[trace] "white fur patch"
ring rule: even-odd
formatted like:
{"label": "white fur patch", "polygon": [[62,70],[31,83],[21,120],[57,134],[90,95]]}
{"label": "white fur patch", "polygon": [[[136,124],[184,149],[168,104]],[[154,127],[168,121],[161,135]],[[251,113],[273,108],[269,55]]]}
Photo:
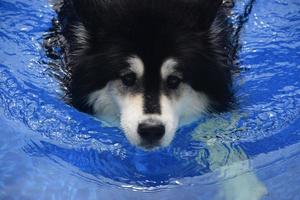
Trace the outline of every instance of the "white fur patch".
{"label": "white fur patch", "polygon": [[144,72],[144,65],[142,60],[137,56],[133,56],[131,57],[126,61],[128,62],[130,66],[130,70],[134,72],[134,74],[135,72],[138,78],[139,76],[139,78],[143,76]]}
{"label": "white fur patch", "polygon": [[170,143],[173,139],[177,128],[178,127],[179,119],[178,113],[176,113],[176,111],[173,106],[173,102],[166,96],[165,95],[161,95],[160,101],[161,107],[161,113],[160,118],[163,123],[164,123],[165,127],[165,134],[163,138],[162,139],[161,144],[162,146],[166,146],[170,144]]}
{"label": "white fur patch", "polygon": [[136,145],[140,144],[141,141],[139,136],[137,132],[138,126],[143,119],[143,98],[141,94],[139,95],[133,95],[135,96],[128,95],[118,100],[118,103],[120,107],[121,113],[120,123],[127,137],[131,143]]}
{"label": "white fur patch", "polygon": [[92,106],[94,112],[96,117],[110,123],[111,124],[117,126],[119,126],[120,114],[119,110],[116,104],[113,100],[110,87],[111,87],[111,84],[107,84],[103,89],[99,90],[96,91],[90,94],[87,99],[87,104]]}
{"label": "white fur patch", "polygon": [[207,111],[209,106],[209,100],[208,96],[204,93],[199,92],[195,91],[192,87],[187,84],[182,84],[180,87],[180,96],[178,100],[176,100],[176,110],[177,112],[180,116],[180,125],[182,125],[190,122],[196,119],[202,113]]}
{"label": "white fur patch", "polygon": [[169,75],[175,72],[175,68],[178,63],[177,63],[175,59],[171,58],[168,59],[162,64],[161,69],[161,75],[162,79],[166,79]]}

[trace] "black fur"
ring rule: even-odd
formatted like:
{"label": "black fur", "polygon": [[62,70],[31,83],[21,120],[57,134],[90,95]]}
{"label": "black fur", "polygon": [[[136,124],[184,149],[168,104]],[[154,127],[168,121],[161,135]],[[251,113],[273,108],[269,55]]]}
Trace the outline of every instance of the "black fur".
{"label": "black fur", "polygon": [[[226,111],[232,104],[233,97],[231,89],[231,69],[233,57],[230,36],[231,29],[221,0],[65,0],[59,11],[59,18],[62,25],[66,48],[67,65],[71,71],[70,81],[67,85],[71,102],[78,109],[85,112],[92,112],[86,103],[86,96],[96,90],[103,88],[109,80],[119,79],[120,71],[129,65],[124,61],[131,55],[138,55],[143,61],[145,65],[145,75],[144,82],[146,98],[145,113],[159,113],[158,95],[160,84],[160,66],[166,58],[172,57],[179,61],[178,69],[183,72],[183,81],[189,83],[195,90],[205,92],[213,101],[211,106],[214,111]],[[73,28],[79,23],[83,24],[89,36],[84,46],[76,41],[75,36],[77,30]]]}

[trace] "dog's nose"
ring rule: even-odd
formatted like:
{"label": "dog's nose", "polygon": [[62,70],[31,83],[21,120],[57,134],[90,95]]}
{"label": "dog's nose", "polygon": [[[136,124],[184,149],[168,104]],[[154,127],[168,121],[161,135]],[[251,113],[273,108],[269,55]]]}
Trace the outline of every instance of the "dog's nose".
{"label": "dog's nose", "polygon": [[148,144],[154,144],[156,143],[164,136],[165,132],[165,128],[163,124],[159,123],[148,123],[147,122],[139,124],[138,129],[138,134],[140,135],[144,142],[145,142]]}

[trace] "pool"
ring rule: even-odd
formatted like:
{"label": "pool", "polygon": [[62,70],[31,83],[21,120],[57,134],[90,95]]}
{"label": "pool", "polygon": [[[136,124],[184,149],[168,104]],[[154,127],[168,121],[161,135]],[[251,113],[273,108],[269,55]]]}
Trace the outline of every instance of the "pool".
{"label": "pool", "polygon": [[167,148],[152,152],[146,152],[130,145],[120,129],[112,127],[108,127],[100,121],[88,115],[79,112],[64,103],[61,99],[63,92],[60,87],[58,79],[64,72],[58,70],[54,72],[49,66],[60,65],[46,56],[42,45],[44,36],[51,26],[51,21],[56,15],[47,0],[0,0],[0,181],[0,199],[244,199],[300,199],[300,37],[300,0],[279,0],[259,1],[247,0],[237,1],[232,19],[237,23],[242,23],[239,59],[241,70],[234,77],[234,87],[240,108],[229,113],[213,116],[209,115],[200,117],[198,121],[180,128],[172,144]]}

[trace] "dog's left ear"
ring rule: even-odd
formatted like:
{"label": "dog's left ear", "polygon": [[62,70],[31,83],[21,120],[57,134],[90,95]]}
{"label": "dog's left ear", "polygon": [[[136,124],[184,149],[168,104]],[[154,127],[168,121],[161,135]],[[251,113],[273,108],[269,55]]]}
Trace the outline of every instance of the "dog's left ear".
{"label": "dog's left ear", "polygon": [[201,0],[198,5],[199,5],[198,22],[199,28],[203,29],[201,30],[209,29],[210,27],[214,21],[222,4],[223,0]]}

